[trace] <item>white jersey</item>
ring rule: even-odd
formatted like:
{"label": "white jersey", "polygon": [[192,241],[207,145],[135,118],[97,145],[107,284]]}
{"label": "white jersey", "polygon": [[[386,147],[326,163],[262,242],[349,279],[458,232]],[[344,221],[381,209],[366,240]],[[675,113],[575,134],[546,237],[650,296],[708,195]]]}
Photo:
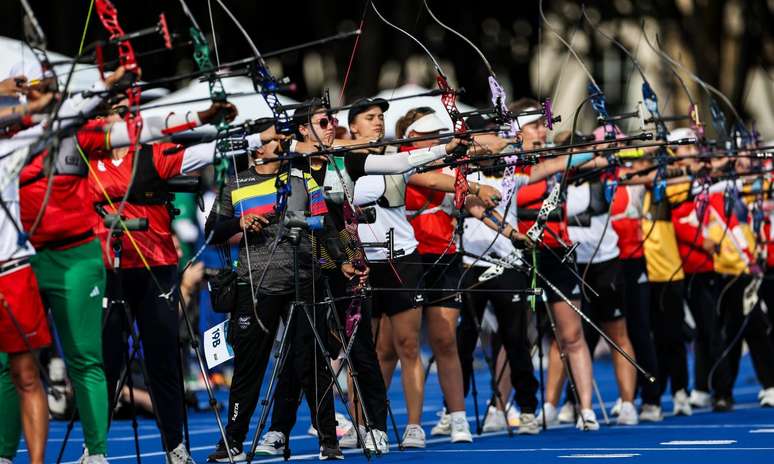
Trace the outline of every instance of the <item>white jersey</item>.
{"label": "white jersey", "polygon": [[[18,133],[15,137],[10,139],[0,140],[0,171],[5,177],[2,182],[1,199],[4,204],[0,209],[0,262],[32,256],[36,252],[28,240],[19,245],[19,230],[22,226],[20,215],[19,190],[19,176],[20,167],[23,163],[27,152],[23,150],[23,146],[33,142],[35,138],[29,138],[32,134],[37,135],[41,132],[42,123],[30,129]],[[19,150],[14,154],[14,150]]]}
{"label": "white jersey", "polygon": [[[618,245],[618,236],[608,219],[608,213],[591,216],[589,227],[574,226],[572,221],[568,221],[568,233],[572,242],[578,243],[576,250],[576,261],[580,263],[597,263],[611,260],[617,258],[620,253]],[[591,191],[589,183],[578,186],[568,186],[567,199],[568,218],[587,210],[591,201]]]}
{"label": "white jersey", "polygon": [[[390,208],[385,208],[374,203],[385,193],[385,177],[381,175],[367,175],[359,178],[355,184],[354,193],[354,205],[374,204],[372,206],[376,211],[376,219],[373,224],[358,224],[358,234],[362,242],[386,242],[388,232],[392,229],[394,233],[394,247],[396,251],[402,250],[404,256],[410,254],[419,246],[412,226],[407,220],[405,206]],[[383,261],[388,259],[389,251],[385,248],[365,248],[366,255],[369,260]],[[402,174],[407,183],[414,170]]]}
{"label": "white jersey", "polygon": [[[467,252],[478,256],[504,258],[517,251],[510,240],[495,231],[479,220],[468,216],[465,220],[462,244],[458,244],[458,249],[462,248]],[[485,176],[481,171],[467,176],[468,181],[476,182],[480,185],[487,185],[502,191],[502,178]],[[506,222],[512,226],[517,223],[517,206],[516,195],[513,195],[510,206],[505,217]],[[515,179],[514,191],[520,187],[529,183],[529,176],[518,172],[514,175]],[[485,267],[489,267],[491,263],[464,255],[463,260],[465,264]],[[507,206],[502,202],[494,209],[500,214],[505,216]]]}

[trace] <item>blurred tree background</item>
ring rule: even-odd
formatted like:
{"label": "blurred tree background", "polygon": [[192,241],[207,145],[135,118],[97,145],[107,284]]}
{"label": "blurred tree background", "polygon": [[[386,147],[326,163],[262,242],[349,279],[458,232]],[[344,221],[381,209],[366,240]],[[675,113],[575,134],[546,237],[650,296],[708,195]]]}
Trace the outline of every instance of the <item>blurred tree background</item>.
{"label": "blurred tree background", "polygon": [[[545,0],[543,7],[548,20],[578,52],[606,94],[611,112],[630,111],[640,98],[640,79],[629,58],[593,29],[598,27],[622,42],[637,57],[660,98],[664,114],[685,114],[689,101],[668,66],[647,45],[643,33],[654,43],[657,35],[671,57],[726,94],[745,119],[754,118],[767,139],[774,139],[774,39],[771,28],[774,23],[774,0],[591,0],[585,5],[593,26],[583,18],[580,2],[568,0]],[[480,0],[473,2],[427,0],[437,17],[467,37],[484,52],[511,98],[525,96],[555,97],[559,113],[568,113],[584,96],[587,78],[541,19],[537,0],[508,1]],[[263,53],[357,28],[367,3],[360,0],[306,0],[273,3],[250,0],[226,0]],[[427,57],[417,45],[384,23],[368,8],[346,89],[345,101],[411,82],[430,88],[435,75]],[[420,0],[375,0],[377,6],[388,19],[421,40],[439,60],[454,86],[466,89],[460,100],[475,106],[488,104],[487,70],[472,48],[432,20]],[[275,74],[288,76],[297,84],[296,99],[319,94],[325,87],[338,97],[350,60],[355,39],[349,39],[268,60]],[[54,51],[75,56],[88,12],[89,0],[29,0]],[[212,23],[220,62],[248,57],[251,53],[247,43],[214,0],[199,0],[186,0],[195,16],[213,44]],[[114,0],[121,24],[127,32],[153,25],[164,10],[171,30],[185,43],[189,24],[177,0]],[[139,58],[145,81],[193,70],[190,46]],[[18,0],[3,0],[2,35],[19,39],[23,37],[22,9]],[[104,37],[105,32],[94,15],[86,32],[86,43]],[[161,46],[158,37],[147,37],[134,41],[137,53]],[[684,73],[690,95],[706,104],[706,94]],[[594,121],[587,117],[583,128],[590,128]]]}

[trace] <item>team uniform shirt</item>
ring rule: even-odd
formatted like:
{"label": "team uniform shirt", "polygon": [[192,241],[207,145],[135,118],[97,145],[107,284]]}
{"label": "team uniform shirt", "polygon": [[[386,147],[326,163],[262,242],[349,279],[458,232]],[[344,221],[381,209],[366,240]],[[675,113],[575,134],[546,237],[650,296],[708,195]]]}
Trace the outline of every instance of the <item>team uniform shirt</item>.
{"label": "team uniform shirt", "polygon": [[[417,250],[419,254],[432,254],[436,255],[457,253],[456,247],[453,240],[455,230],[455,222],[452,216],[454,208],[454,194],[417,186],[408,185],[405,198],[407,216],[414,230],[414,234],[418,242]],[[447,168],[436,172],[454,176],[454,173]]]}
{"label": "team uniform shirt", "polygon": [[[576,261],[580,263],[598,263],[616,259],[619,255],[618,236],[614,228],[609,225],[608,214],[591,215],[589,227],[573,225],[568,219],[568,232],[570,240],[579,244],[576,248]],[[591,191],[589,183],[578,186],[568,186],[567,199],[567,207],[569,219],[576,215],[576,211],[585,212],[591,203]]]}
{"label": "team uniform shirt", "polygon": [[[256,286],[256,290],[266,294],[283,294],[293,291],[294,268],[293,263],[293,248],[289,241],[283,239],[287,233],[287,228],[278,222],[276,211],[277,201],[277,174],[258,174],[251,169],[240,173],[226,185],[219,200],[217,214],[222,217],[239,218],[247,214],[261,215],[270,220],[270,224],[263,227],[259,234],[250,233],[240,244],[238,259],[237,273],[241,282],[253,282]],[[287,172],[280,174],[281,182],[290,184],[290,193],[287,199],[287,211],[303,211],[315,216],[324,215],[328,212],[322,190],[309,174],[293,169],[289,181]],[[310,234],[304,233],[301,237],[298,253],[299,273],[299,280],[306,285],[315,274],[318,265],[313,258]]]}
{"label": "team uniform shirt", "polygon": [[[726,275],[738,275],[750,272],[750,265],[754,263],[756,258],[755,239],[749,220],[749,212],[746,206],[737,193],[727,190],[728,183],[734,181],[722,181],[711,186],[706,228],[706,235],[719,245],[719,251],[714,258],[714,266],[715,272]],[[740,180],[735,188],[742,189]]]}
{"label": "team uniform shirt", "polygon": [[618,237],[618,244],[621,259],[628,259],[643,258],[643,243],[644,236],[641,224],[643,213],[642,209],[645,191],[645,187],[641,185],[619,186],[616,190],[611,208],[611,225]]}
{"label": "team uniform shirt", "polygon": [[[358,233],[362,242],[384,242],[391,228],[394,234],[394,244],[395,250],[402,250],[404,255],[408,255],[415,251],[418,245],[413,228],[406,218],[406,206],[390,208],[383,207],[375,203],[383,194],[385,190],[385,177],[381,175],[366,175],[356,181],[354,191],[354,203],[358,206],[372,204],[376,212],[376,220],[371,224],[358,224]],[[368,260],[386,261],[389,257],[389,251],[383,247],[373,248],[364,248]],[[413,174],[414,170],[402,174],[406,183]]]}
{"label": "team uniform shirt", "polygon": [[[7,261],[28,257],[36,253],[29,241],[19,242],[21,224],[20,215],[19,178],[10,178],[0,179],[4,185],[0,193],[6,207],[0,209],[0,263]],[[12,165],[15,160],[10,156],[4,156],[12,150],[12,142],[8,140],[0,140],[0,172],[7,173],[13,169]],[[23,131],[18,134],[19,138],[24,138],[28,132]]]}
{"label": "team uniform shirt", "polygon": [[[477,218],[469,217],[465,218],[462,248],[473,255],[496,258],[505,258],[515,253],[520,253],[507,238],[493,230]],[[502,177],[485,176],[481,171],[467,175],[467,180],[482,185],[487,185],[502,191],[504,186]],[[500,202],[495,210],[500,213],[508,224],[517,224],[517,203],[514,195],[509,208],[505,202]],[[517,169],[514,175],[514,190],[529,183],[529,167]],[[488,262],[468,256],[463,256],[463,264],[484,267],[490,267]]]}
{"label": "team uniform shirt", "polygon": [[[683,269],[686,273],[691,274],[710,272],[714,270],[713,256],[700,247],[705,236],[705,225],[708,219],[709,211],[705,205],[703,213],[697,210],[701,203],[695,200],[692,196],[674,207],[672,211],[672,217],[679,250],[683,265]],[[676,184],[686,189],[691,187],[691,183]]]}
{"label": "team uniform shirt", "polygon": [[[84,137],[82,148],[85,152],[95,151],[90,158],[90,164],[100,182],[90,178],[91,200],[96,204],[103,204],[106,213],[115,213],[132,180],[133,165],[138,156],[151,156],[153,165],[162,181],[181,175],[182,171],[184,150],[180,150],[178,145],[170,143],[156,143],[142,148],[135,153],[130,152],[120,160],[111,159],[110,152],[102,150],[104,139],[99,134]],[[140,252],[150,266],[177,265],[178,259],[170,228],[171,217],[165,204],[135,204],[128,201],[124,203],[122,215],[125,219],[144,218],[148,219],[148,229],[144,231],[131,231],[130,233]],[[122,247],[121,266],[127,268],[137,268],[144,267],[143,261],[127,235],[121,237]],[[102,221],[98,221],[95,230],[102,243],[106,256],[113,256],[112,241]],[[102,188],[113,202],[113,206],[107,204]]]}
{"label": "team uniform shirt", "polygon": [[57,153],[49,198],[45,201],[49,181],[44,166],[49,163],[50,150],[45,150],[23,169],[20,176],[21,190],[21,215],[25,230],[29,231],[45,202],[45,209],[42,217],[30,240],[36,248],[62,243],[62,248],[74,247],[92,239],[92,232],[98,222],[98,216],[91,206],[88,176],[88,166],[79,152],[80,147],[85,145],[90,148],[98,133],[103,140],[103,122],[91,121],[78,131],[75,137],[62,140]]}
{"label": "team uniform shirt", "polygon": [[652,203],[652,192],[648,191],[644,194],[643,206],[644,216],[642,220],[642,230],[644,235],[643,250],[649,282],[672,282],[684,279],[684,274],[673,223],[671,217],[671,207],[670,200],[677,195],[686,194],[685,188],[678,185],[667,185],[665,198],[659,203]]}
{"label": "team uniform shirt", "polygon": [[[545,198],[547,197],[554,186],[559,180],[559,176],[552,176],[546,179],[522,187],[516,192],[518,209],[524,209],[539,210]],[[566,218],[566,204],[560,206],[564,211],[563,217],[561,221],[547,221],[545,225],[545,229],[550,229],[552,233],[545,231],[542,236],[542,243],[549,248],[561,248],[562,246],[553,235],[555,235],[560,238],[565,245],[569,246],[571,245]],[[525,234],[536,221],[530,220],[520,220],[518,223],[518,231]]]}

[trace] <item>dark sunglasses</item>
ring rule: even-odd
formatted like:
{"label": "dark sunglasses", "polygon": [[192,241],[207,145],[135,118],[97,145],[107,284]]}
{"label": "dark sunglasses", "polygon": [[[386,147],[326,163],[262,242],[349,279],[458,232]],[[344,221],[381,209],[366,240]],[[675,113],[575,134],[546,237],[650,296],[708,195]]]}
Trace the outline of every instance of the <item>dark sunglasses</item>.
{"label": "dark sunglasses", "polygon": [[334,117],[324,117],[320,119],[314,124],[318,124],[320,128],[325,129],[327,128],[329,124],[331,124],[335,127],[338,123],[338,120]]}

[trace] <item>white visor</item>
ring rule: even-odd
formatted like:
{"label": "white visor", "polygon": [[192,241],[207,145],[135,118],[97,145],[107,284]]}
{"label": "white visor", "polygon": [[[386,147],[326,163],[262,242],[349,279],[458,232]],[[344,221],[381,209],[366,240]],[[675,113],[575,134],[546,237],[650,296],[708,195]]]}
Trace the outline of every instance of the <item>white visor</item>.
{"label": "white visor", "polygon": [[423,116],[415,121],[406,128],[405,135],[408,136],[412,131],[414,132],[423,134],[426,133],[430,133],[438,131],[450,131],[449,127],[434,113],[430,113],[424,116]]}
{"label": "white visor", "polygon": [[[521,130],[523,126],[537,121],[543,117],[543,113],[539,114],[532,114],[520,116],[516,119],[518,125],[517,129]],[[530,107],[521,111],[526,112],[538,111],[540,108]]]}
{"label": "white visor", "polygon": [[673,130],[668,134],[667,139],[670,142],[674,142],[683,139],[695,139],[696,135],[692,128],[678,128]]}

